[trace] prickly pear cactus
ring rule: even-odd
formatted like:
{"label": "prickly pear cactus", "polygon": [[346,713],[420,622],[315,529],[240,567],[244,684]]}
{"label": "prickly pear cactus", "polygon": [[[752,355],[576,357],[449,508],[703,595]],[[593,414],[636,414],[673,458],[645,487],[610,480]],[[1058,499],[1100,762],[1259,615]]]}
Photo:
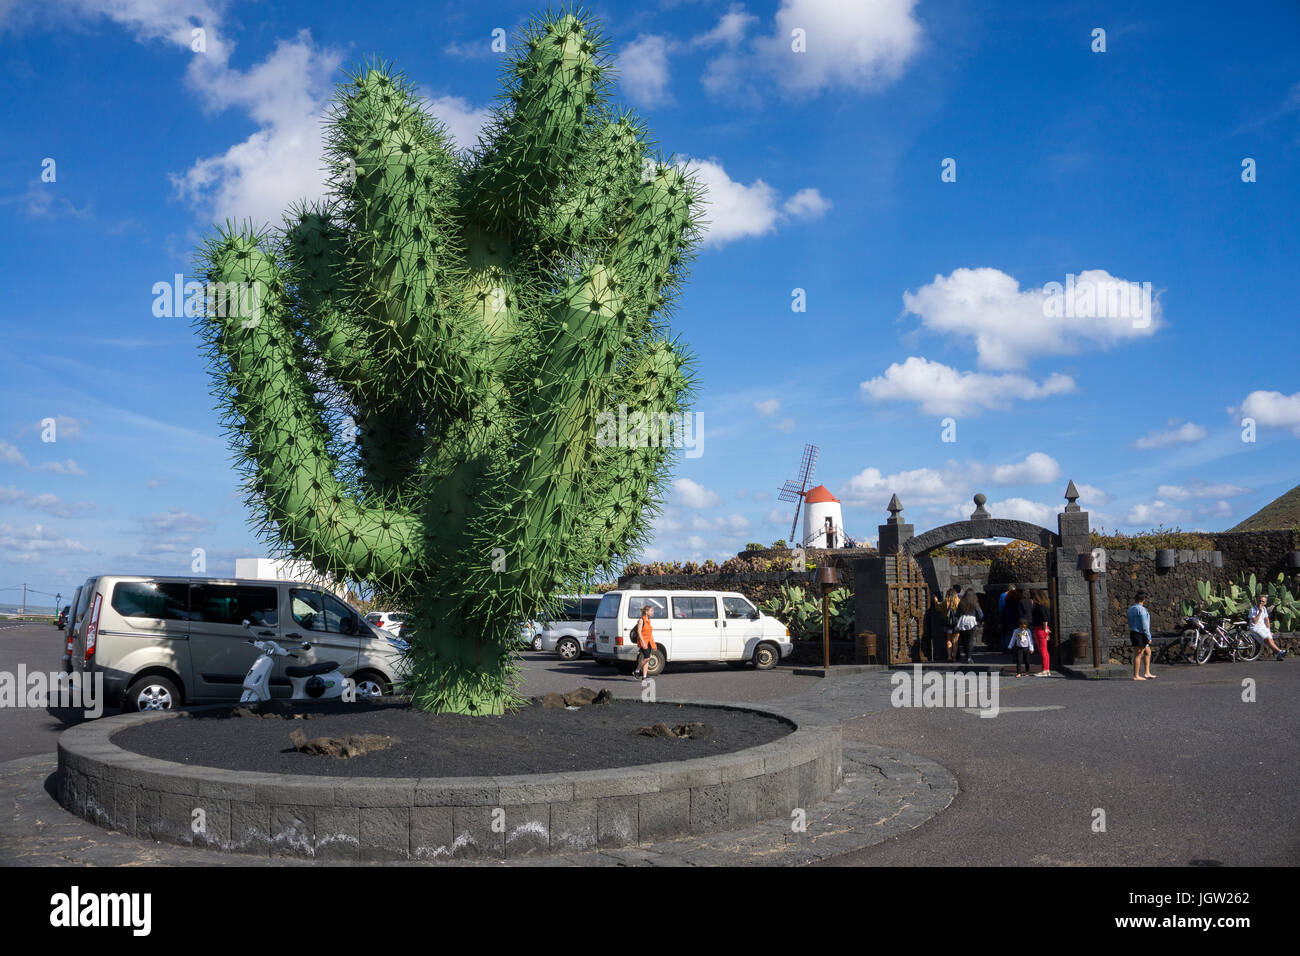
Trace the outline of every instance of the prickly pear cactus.
{"label": "prickly pear cactus", "polygon": [[201,323],[259,524],[279,551],[339,580],[363,582],[410,612],[409,688],[416,707],[441,712],[496,715],[515,705],[515,645],[520,621],[547,612],[551,596],[632,555],[640,545],[675,455],[670,442],[610,441],[609,414],[684,415],[692,378],[688,357],[666,332],[665,313],[685,277],[702,210],[701,191],[680,166],[653,157],[638,119],[605,105],[611,74],[599,36],[583,19],[567,13],[529,24],[510,59],[501,103],[478,148],[458,157],[445,131],[425,112],[410,83],[383,64],[363,66],[340,89],[329,128],[330,202],[291,211],[282,231],[226,228],[208,240],[199,271],[210,283],[243,290],[252,314],[210,307]]}

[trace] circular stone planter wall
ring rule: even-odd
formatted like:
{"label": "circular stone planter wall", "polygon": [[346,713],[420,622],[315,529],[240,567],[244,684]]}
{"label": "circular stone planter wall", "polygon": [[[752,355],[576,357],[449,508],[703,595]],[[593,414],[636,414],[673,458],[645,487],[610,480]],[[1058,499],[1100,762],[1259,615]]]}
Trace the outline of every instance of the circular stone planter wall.
{"label": "circular stone planter wall", "polygon": [[[128,727],[156,720],[185,719],[184,713],[154,713],[102,718],[63,731],[58,742],[58,799],[66,809],[96,824],[144,839],[252,854],[338,860],[429,860],[483,857],[509,858],[527,854],[628,846],[681,836],[746,826],[768,819],[789,820],[792,809],[812,807],[836,789],[842,780],[840,727],[802,726],[775,742],[718,756],[606,770],[512,776],[440,778],[332,778],[250,772],[191,766],[142,756],[113,745],[111,736]],[[787,719],[778,709],[738,708]]]}

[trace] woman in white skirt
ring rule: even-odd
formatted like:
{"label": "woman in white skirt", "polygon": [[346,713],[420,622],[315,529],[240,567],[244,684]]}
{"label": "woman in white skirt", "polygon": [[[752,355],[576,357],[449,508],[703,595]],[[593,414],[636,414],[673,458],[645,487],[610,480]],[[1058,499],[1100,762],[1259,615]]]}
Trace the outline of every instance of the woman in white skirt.
{"label": "woman in white skirt", "polygon": [[1270,624],[1270,616],[1267,609],[1267,596],[1264,592],[1258,596],[1257,605],[1251,608],[1248,613],[1248,618],[1251,632],[1265,647],[1275,654],[1276,660],[1281,661],[1286,657],[1287,651],[1280,649],[1272,634]]}

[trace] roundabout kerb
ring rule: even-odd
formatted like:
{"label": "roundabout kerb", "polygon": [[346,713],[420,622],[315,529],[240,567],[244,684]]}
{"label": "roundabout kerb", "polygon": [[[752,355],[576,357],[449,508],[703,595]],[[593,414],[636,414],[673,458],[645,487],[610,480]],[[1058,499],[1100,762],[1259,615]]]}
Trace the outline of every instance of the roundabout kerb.
{"label": "roundabout kerb", "polygon": [[[118,732],[152,721],[188,719],[187,712],[121,715],[85,723],[62,732],[58,745],[57,797],[67,810],[97,825],[145,839],[224,852],[334,860],[428,860],[487,857],[493,858],[641,845],[684,835],[732,829],[770,820],[790,820],[794,810],[813,806],[838,788],[843,775],[840,726],[800,724],[781,709],[715,702],[663,701],[750,712],[787,721],[794,731],[776,741],[726,754],[679,761],[600,770],[506,776],[401,778],[294,775],[220,769],[166,761],[127,751],[111,741]],[[214,711],[230,705],[215,705],[190,712]]]}

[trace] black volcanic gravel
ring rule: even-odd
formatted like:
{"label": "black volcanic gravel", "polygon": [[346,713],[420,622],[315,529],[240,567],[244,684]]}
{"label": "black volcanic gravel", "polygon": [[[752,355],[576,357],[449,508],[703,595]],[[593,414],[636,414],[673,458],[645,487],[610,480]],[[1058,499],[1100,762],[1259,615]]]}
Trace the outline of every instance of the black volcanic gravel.
{"label": "black volcanic gravel", "polygon": [[[607,704],[572,710],[543,708],[537,703],[505,717],[473,717],[446,714],[432,715],[414,711],[403,702],[303,705],[295,710],[320,715],[308,720],[229,717],[226,709],[140,725],[115,734],[112,741],[125,750],[176,763],[240,770],[339,777],[428,777],[481,776],[592,770],[639,765],[723,754],[771,742],[794,731],[787,721],[743,711],[617,699]],[[292,749],[288,734],[298,728],[309,738],[364,733],[384,734],[399,738],[390,749],[348,759],[304,755]],[[637,729],[661,721],[671,725],[701,721],[712,731],[706,739],[657,738],[638,735]]]}

